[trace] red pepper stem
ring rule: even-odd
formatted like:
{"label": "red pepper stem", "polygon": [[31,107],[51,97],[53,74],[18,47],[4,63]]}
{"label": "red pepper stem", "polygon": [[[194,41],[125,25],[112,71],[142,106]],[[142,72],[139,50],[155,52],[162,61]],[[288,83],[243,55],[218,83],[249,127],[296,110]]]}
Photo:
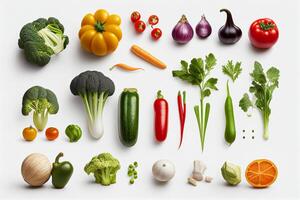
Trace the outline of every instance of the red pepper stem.
{"label": "red pepper stem", "polygon": [[157,99],[163,99],[164,97],[161,92],[161,91],[160,89],[157,93]]}
{"label": "red pepper stem", "polygon": [[59,163],[60,156],[61,158],[63,155],[63,153],[61,152],[56,156],[55,161],[55,163]]}
{"label": "red pepper stem", "polygon": [[183,104],[186,104],[186,91],[183,91]]}

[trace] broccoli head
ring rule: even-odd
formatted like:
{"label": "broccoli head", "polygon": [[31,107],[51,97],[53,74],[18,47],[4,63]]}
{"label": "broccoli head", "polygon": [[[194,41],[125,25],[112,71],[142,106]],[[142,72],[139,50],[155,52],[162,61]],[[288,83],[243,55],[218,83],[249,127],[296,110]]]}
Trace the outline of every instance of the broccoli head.
{"label": "broccoli head", "polygon": [[120,168],[120,164],[118,160],[115,158],[109,153],[102,153],[97,156],[93,157],[91,161],[85,165],[84,171],[89,175],[92,173],[92,175],[93,173],[95,178],[95,182],[106,186],[116,183],[116,176],[117,172]]}
{"label": "broccoli head", "polygon": [[42,66],[46,65],[50,60],[52,55],[58,54],[60,52],[65,49],[69,41],[68,37],[64,35],[64,27],[55,17],[51,17],[47,19],[43,18],[40,18],[34,21],[23,26],[20,32],[20,37],[18,41],[18,44],[21,49],[24,49],[24,53],[27,60],[32,63]]}
{"label": "broccoli head", "polygon": [[33,111],[33,121],[36,128],[40,131],[42,131],[45,127],[47,123],[48,119],[48,114],[55,114],[57,113],[59,109],[59,105],[56,96],[51,90],[38,86],[33,86],[27,90],[23,96],[22,105],[22,114],[26,116],[30,114],[29,113]]}
{"label": "broccoli head", "polygon": [[85,71],[77,76],[73,79],[70,85],[70,89],[73,95],[80,96],[82,100],[87,114],[88,120],[88,125],[89,131],[92,137],[96,139],[100,139],[103,136],[104,132],[102,120],[102,115],[104,106],[106,101],[109,96],[113,95],[115,89],[114,82],[110,79],[102,74],[101,72],[95,71]]}

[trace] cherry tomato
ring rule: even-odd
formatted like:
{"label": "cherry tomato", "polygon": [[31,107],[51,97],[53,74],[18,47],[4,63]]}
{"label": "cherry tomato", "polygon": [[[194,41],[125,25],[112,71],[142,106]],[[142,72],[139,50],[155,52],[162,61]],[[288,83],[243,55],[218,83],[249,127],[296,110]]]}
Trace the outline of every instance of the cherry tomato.
{"label": "cherry tomato", "polygon": [[159,20],[158,16],[154,15],[151,15],[148,19],[148,23],[153,26],[154,25],[156,25],[159,21]]}
{"label": "cherry tomato", "polygon": [[134,23],[139,20],[140,20],[141,16],[139,12],[135,11],[131,14],[131,21]]}
{"label": "cherry tomato", "polygon": [[58,129],[53,127],[49,127],[48,129],[47,127],[46,134],[46,138],[51,141],[56,139],[58,137],[59,133]]}
{"label": "cherry tomato", "polygon": [[145,28],[146,30],[146,25],[143,21],[139,20],[137,21],[136,21],[134,25],[136,32],[140,33],[144,32]]}
{"label": "cherry tomato", "polygon": [[37,130],[31,126],[29,127],[24,128],[22,134],[23,134],[23,138],[27,141],[32,141],[36,138],[37,134]]}
{"label": "cherry tomato", "polygon": [[264,18],[254,21],[250,26],[248,35],[251,42],[254,47],[264,49],[272,47],[277,41],[279,36],[279,31],[274,21],[268,18]]}
{"label": "cherry tomato", "polygon": [[157,28],[154,28],[151,32],[151,36],[154,40],[158,40],[162,35],[162,33],[161,29]]}

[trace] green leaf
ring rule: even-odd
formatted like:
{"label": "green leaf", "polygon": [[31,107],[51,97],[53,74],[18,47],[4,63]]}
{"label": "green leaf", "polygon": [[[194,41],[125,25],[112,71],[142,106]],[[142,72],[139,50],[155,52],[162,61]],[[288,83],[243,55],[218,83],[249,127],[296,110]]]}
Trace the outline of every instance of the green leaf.
{"label": "green leaf", "polygon": [[209,97],[211,93],[212,92],[208,89],[205,89],[203,92],[203,99],[205,97]]}
{"label": "green leaf", "polygon": [[181,63],[182,71],[187,72],[188,70],[188,63],[186,61],[182,60],[181,59]]}
{"label": "green leaf", "polygon": [[278,83],[279,78],[280,74],[279,70],[277,68],[273,67],[272,67],[266,72],[268,80],[273,83]]}
{"label": "green leaf", "polygon": [[190,63],[188,72],[192,75],[197,79],[201,80],[202,81],[198,81],[201,83],[205,76],[204,68],[203,67],[203,62],[202,65],[200,60],[200,62],[195,58],[194,57],[191,61],[191,65]]}
{"label": "green leaf", "polygon": [[216,61],[217,61],[215,57],[211,52],[210,54],[206,56],[205,61],[205,68],[207,71],[211,71],[214,67],[216,65]]}
{"label": "green leaf", "polygon": [[176,71],[172,71],[172,73],[173,77],[177,77],[184,81],[185,81],[193,85],[199,85],[202,81],[201,82],[196,78],[192,75],[186,72],[179,70],[174,70]]}
{"label": "green leaf", "polygon": [[235,65],[234,65],[232,60],[229,60],[226,65],[223,65],[222,68],[223,73],[231,78],[233,82],[236,80],[241,73],[242,72],[241,63],[242,62],[236,62]]}
{"label": "green leaf", "polygon": [[218,88],[216,86],[218,79],[214,78],[211,78],[207,80],[204,86],[204,88],[209,88],[213,90],[218,90]]}
{"label": "green leaf", "polygon": [[250,99],[248,94],[246,93],[245,93],[239,103],[239,107],[245,112],[247,112],[249,108],[249,107],[253,107],[253,104]]}
{"label": "green leaf", "polygon": [[250,74],[254,81],[259,83],[261,84],[265,84],[267,82],[266,77],[264,73],[264,71],[261,64],[259,62],[255,61],[254,65],[254,69],[252,73]]}

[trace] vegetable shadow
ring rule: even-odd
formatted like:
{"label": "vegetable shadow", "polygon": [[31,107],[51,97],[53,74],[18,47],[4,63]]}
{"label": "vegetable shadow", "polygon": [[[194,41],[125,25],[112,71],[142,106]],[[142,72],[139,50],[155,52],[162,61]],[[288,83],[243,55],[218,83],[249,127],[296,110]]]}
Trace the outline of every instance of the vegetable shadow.
{"label": "vegetable shadow", "polygon": [[48,185],[44,185],[36,187],[32,186],[29,185],[24,182],[25,183],[21,183],[17,184],[17,188],[18,187],[25,190],[31,190],[29,191],[36,190],[43,190],[51,188],[53,186]]}
{"label": "vegetable shadow", "polygon": [[77,54],[76,57],[78,60],[79,63],[79,60],[82,61],[89,63],[92,63],[91,64],[87,64],[89,65],[87,67],[91,65],[92,64],[96,64],[94,63],[105,60],[110,58],[112,54],[108,54],[104,56],[97,56],[91,53],[86,51],[79,45],[78,45],[76,49],[77,49],[76,54]]}
{"label": "vegetable shadow", "polygon": [[266,49],[262,49],[254,47],[251,43],[248,43],[249,49],[253,52],[257,54],[265,53],[269,51],[271,48]]}
{"label": "vegetable shadow", "polygon": [[168,182],[162,182],[158,181],[154,178],[152,176],[152,181],[153,185],[157,186],[158,187],[167,186],[168,184]]}

